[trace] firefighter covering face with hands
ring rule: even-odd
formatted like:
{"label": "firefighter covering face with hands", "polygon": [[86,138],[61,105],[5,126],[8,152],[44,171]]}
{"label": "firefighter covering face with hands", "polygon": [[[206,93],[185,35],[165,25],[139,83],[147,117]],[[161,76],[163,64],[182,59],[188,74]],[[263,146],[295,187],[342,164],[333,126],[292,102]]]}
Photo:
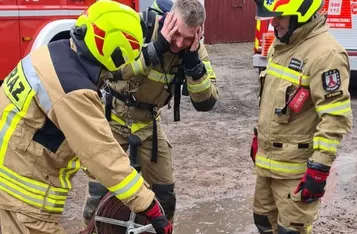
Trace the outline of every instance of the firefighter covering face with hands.
{"label": "firefighter covering face with hands", "polygon": [[297,234],[312,233],[312,223],[317,217],[320,198],[324,195],[326,183],[339,146],[344,135],[350,131],[352,126],[352,114],[348,89],[350,76],[348,55],[329,33],[325,14],[319,12],[323,4],[323,0],[296,0],[292,1],[274,0],[256,0],[257,10],[257,17],[263,20],[267,17],[272,18],[271,23],[275,30],[275,39],[269,50],[267,59],[268,63],[266,69],[260,73],[260,82],[261,86],[259,98],[260,109],[256,134],[258,138],[253,140],[252,155],[257,176],[253,208],[254,214],[254,221],[260,233]]}
{"label": "firefighter covering face with hands", "polygon": [[171,233],[172,226],[162,214],[157,203],[154,199],[154,193],[145,186],[143,178],[130,164],[126,154],[114,138],[103,111],[103,107],[98,92],[101,83],[107,79],[112,79],[111,73],[131,62],[140,55],[143,39],[139,16],[133,9],[113,1],[100,0],[89,7],[78,19],[71,32],[71,39],[53,42],[32,52],[21,60],[5,80],[0,90],[0,216],[2,233],[65,233],[58,221],[63,211],[68,193],[72,187],[71,178],[78,170],[81,163],[91,170],[94,176],[132,210],[146,216],[158,233]]}
{"label": "firefighter covering face with hands", "polygon": [[[175,185],[171,152],[171,146],[160,124],[160,108],[170,104],[170,100],[173,99],[174,121],[180,120],[179,107],[181,94],[181,87],[183,83],[189,97],[196,111],[211,111],[218,98],[218,92],[215,85],[216,76],[208,59],[208,54],[204,45],[200,41],[202,34],[202,28],[205,18],[205,10],[202,4],[197,0],[176,0],[170,12],[161,16],[145,12],[141,13],[146,32],[145,37],[146,41],[139,59],[133,63],[125,66],[113,74],[115,81],[110,82],[110,92],[113,96],[110,122],[115,136],[120,144],[125,148],[135,149],[136,153],[133,162],[139,165],[144,178],[151,187],[163,208],[168,219],[173,221],[176,206]],[[86,223],[91,218],[99,201],[107,191],[98,183],[92,180],[89,184],[88,196],[83,214]]]}

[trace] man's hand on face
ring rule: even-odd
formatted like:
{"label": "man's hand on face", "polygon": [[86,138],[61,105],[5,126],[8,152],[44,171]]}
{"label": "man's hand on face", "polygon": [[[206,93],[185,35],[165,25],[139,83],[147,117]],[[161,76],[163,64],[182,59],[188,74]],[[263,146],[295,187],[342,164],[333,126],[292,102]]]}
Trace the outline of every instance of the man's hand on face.
{"label": "man's hand on face", "polygon": [[190,51],[196,51],[199,49],[200,41],[201,37],[202,39],[202,27],[199,27],[198,31],[196,32],[195,37],[193,43],[190,48]]}
{"label": "man's hand on face", "polygon": [[177,18],[173,12],[168,12],[165,19],[163,27],[161,30],[161,33],[163,37],[167,40],[167,42],[171,43],[173,35],[174,35],[178,28],[178,27],[176,24]]}
{"label": "man's hand on face", "polygon": [[170,48],[170,44],[172,40],[173,35],[174,35],[178,28],[178,26],[176,26],[177,17],[172,13],[174,12],[168,12],[165,19],[164,24],[158,36],[157,40],[154,41],[153,44],[155,48],[156,52],[157,55],[160,56],[167,52]]}

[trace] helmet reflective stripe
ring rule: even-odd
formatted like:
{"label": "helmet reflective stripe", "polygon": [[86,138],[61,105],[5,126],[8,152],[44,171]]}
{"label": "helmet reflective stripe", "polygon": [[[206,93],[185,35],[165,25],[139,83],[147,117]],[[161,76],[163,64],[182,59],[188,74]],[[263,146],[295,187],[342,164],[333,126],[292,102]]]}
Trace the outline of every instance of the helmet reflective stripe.
{"label": "helmet reflective stripe", "polygon": [[257,17],[270,17],[287,16],[296,15],[299,23],[303,23],[308,21],[318,10],[322,8],[324,1],[322,0],[255,0],[257,7]]}

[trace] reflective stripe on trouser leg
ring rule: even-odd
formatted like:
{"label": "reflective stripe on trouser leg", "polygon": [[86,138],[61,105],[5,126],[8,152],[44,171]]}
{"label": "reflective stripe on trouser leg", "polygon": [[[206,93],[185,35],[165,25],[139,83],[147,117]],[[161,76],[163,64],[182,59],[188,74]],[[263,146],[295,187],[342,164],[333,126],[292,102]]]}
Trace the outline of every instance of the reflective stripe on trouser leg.
{"label": "reflective stripe on trouser leg", "polygon": [[89,181],[88,184],[88,195],[86,196],[86,200],[82,215],[83,216],[83,220],[85,224],[88,224],[99,204],[100,201],[108,191],[108,189],[100,183],[96,181]]}
{"label": "reflective stripe on trouser leg", "polygon": [[152,189],[161,205],[164,210],[166,218],[172,222],[173,222],[176,206],[176,196],[174,190],[175,185],[173,184],[152,184]]}

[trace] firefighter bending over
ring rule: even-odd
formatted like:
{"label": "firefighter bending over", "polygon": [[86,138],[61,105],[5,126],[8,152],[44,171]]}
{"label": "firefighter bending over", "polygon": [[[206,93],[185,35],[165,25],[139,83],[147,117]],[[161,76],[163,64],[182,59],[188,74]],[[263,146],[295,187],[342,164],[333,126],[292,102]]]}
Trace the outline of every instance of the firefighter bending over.
{"label": "firefighter bending over", "polygon": [[139,15],[133,9],[113,1],[100,0],[89,7],[84,14],[79,17],[71,32],[71,39],[53,42],[32,52],[21,60],[5,80],[0,90],[0,216],[2,233],[65,233],[58,222],[64,207],[68,193],[72,187],[71,179],[80,167],[80,162],[92,171],[95,177],[129,208],[146,216],[153,225],[157,233],[171,233],[172,225],[162,214],[154,197],[154,193],[145,186],[143,178],[130,164],[127,155],[114,138],[109,125],[105,117],[98,89],[105,80],[112,78],[111,74],[122,66],[134,61],[140,54],[143,42],[143,38]]}

